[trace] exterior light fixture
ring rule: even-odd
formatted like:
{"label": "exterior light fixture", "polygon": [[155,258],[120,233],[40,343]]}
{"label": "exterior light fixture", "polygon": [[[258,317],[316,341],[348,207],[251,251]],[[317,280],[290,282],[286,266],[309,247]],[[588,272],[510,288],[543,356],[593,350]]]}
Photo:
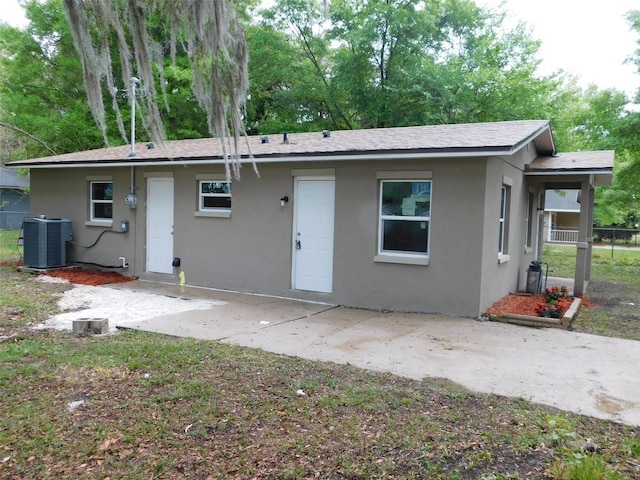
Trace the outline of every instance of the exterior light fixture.
{"label": "exterior light fixture", "polygon": [[280,200],[280,206],[283,207],[288,203],[289,199],[289,197],[285,195]]}

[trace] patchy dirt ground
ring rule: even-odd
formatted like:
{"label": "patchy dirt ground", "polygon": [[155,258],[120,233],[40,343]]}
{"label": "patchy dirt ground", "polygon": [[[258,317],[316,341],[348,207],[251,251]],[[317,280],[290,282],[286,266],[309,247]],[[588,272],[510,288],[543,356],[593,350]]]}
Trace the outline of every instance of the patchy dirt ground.
{"label": "patchy dirt ground", "polygon": [[[635,429],[495,395],[473,394],[437,380],[418,382],[389,375],[369,373],[349,366],[304,361],[230,346],[129,332],[106,339],[77,338],[61,332],[41,330],[5,343],[13,358],[4,371],[13,378],[2,399],[13,424],[0,448],[0,477],[15,478],[334,478],[468,478],[582,478],[571,474],[572,465],[590,449],[597,452],[597,460],[628,479],[640,476],[640,456],[628,452],[639,448]],[[36,281],[36,278],[5,269],[7,285],[34,303],[15,308],[14,321],[42,322],[69,284]],[[631,308],[633,293],[613,284],[593,289],[614,308]],[[57,352],[55,362],[47,360],[45,352]],[[82,401],[81,407],[70,412],[68,404]],[[93,271],[91,283],[104,275]],[[4,312],[0,312],[0,325],[5,326]]]}
{"label": "patchy dirt ground", "polygon": [[590,308],[581,309],[580,313],[573,325],[574,331],[628,339],[640,341],[640,289],[634,286],[626,285],[614,282],[592,281],[588,288],[588,293],[591,304]]}

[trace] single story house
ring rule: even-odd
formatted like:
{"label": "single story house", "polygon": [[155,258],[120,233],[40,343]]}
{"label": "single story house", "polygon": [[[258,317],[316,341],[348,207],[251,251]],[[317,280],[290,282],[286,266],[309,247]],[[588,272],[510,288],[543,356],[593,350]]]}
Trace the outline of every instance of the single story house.
{"label": "single story house", "polygon": [[547,190],[545,197],[544,224],[544,238],[546,242],[559,243],[576,243],[578,237],[580,217],[580,190]]}
{"label": "single story house", "polygon": [[5,168],[0,167],[0,230],[15,230],[20,229],[24,217],[28,217],[30,213],[29,182],[29,177],[18,175],[17,171],[13,169]]}
{"label": "single story house", "polygon": [[[576,294],[581,294],[590,273],[593,186],[611,183],[614,155],[612,151],[557,154],[549,121],[535,120],[306,133],[250,137],[239,146],[244,166],[240,180],[226,178],[222,150],[218,139],[173,140],[162,147],[150,145],[122,146],[13,162],[11,166],[31,168],[32,216],[64,217],[72,222],[73,243],[69,245],[68,262],[89,262],[106,265],[128,264],[128,273],[142,279],[254,293],[374,309],[439,313],[477,317],[504,295],[525,287],[528,265],[541,256],[545,190],[578,188],[583,193],[576,273]],[[260,176],[251,167],[252,158]]]}

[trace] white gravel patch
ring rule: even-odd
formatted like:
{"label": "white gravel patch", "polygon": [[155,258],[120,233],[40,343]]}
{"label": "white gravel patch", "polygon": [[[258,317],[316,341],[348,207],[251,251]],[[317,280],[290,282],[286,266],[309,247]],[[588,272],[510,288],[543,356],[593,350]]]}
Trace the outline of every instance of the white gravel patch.
{"label": "white gravel patch", "polygon": [[87,286],[79,285],[64,293],[58,304],[63,313],[58,314],[50,318],[43,324],[35,328],[52,328],[60,330],[72,330],[73,320],[94,318],[99,319],[108,318],[110,332],[115,332],[116,326],[131,327],[137,327],[141,322],[165,315],[195,310],[204,310],[211,309],[224,304],[226,302],[171,297],[163,295],[111,288],[106,286]]}
{"label": "white gravel patch", "polygon": [[40,275],[33,279],[37,282],[45,283],[60,284],[69,284],[70,282],[69,280],[62,278],[45,275]]}

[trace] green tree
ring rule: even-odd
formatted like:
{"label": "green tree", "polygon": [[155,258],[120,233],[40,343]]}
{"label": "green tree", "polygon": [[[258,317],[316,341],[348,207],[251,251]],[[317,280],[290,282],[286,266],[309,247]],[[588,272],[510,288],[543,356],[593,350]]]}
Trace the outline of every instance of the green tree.
{"label": "green tree", "polygon": [[[327,127],[341,129],[547,117],[551,109],[549,100],[558,83],[553,78],[536,78],[538,43],[530,39],[523,25],[506,33],[500,26],[503,15],[482,10],[469,0],[384,0],[334,0],[328,5],[330,22],[326,22],[321,8],[317,3],[300,0],[279,0],[274,7],[262,13],[264,22],[249,33],[251,94],[249,116],[264,112],[267,103],[271,106],[268,117],[259,117],[256,122],[277,118],[287,121],[295,120],[290,129]],[[264,31],[266,25],[272,29],[271,34]]]}
{"label": "green tree", "polygon": [[261,134],[317,130],[337,128],[330,118],[329,108],[324,102],[326,85],[322,81],[314,66],[294,37],[274,28],[269,20],[258,25],[248,26],[247,31],[247,39],[250,51],[249,70],[250,87],[247,103],[247,132],[255,134]]}
{"label": "green tree", "polygon": [[[277,84],[277,92],[272,90],[274,105],[280,108],[269,113],[288,123],[288,131],[305,131],[326,129],[350,129],[354,127],[348,113],[350,107],[343,92],[332,84],[331,79],[333,49],[323,27],[325,18],[322,6],[317,2],[308,2],[304,0],[279,0],[273,7],[262,11],[261,36],[249,34],[250,63],[249,72],[252,99],[265,83],[270,88]],[[275,69],[270,65],[273,58]],[[272,130],[268,125],[266,130]]]}
{"label": "green tree", "polygon": [[[15,139],[13,156],[17,158],[50,154],[52,150],[58,153],[95,148],[102,145],[101,135],[93,123],[92,115],[86,103],[86,97],[82,83],[82,71],[71,42],[67,21],[63,14],[59,0],[50,0],[44,3],[30,2],[26,3],[26,13],[30,22],[24,31],[4,24],[0,26],[0,117],[3,123],[15,127],[9,135]],[[29,133],[43,142],[38,142],[21,132]],[[50,151],[41,144],[46,144]]]}
{"label": "green tree", "polygon": [[[94,121],[82,79],[82,67],[73,44],[70,28],[60,0],[48,0],[42,3],[32,0],[25,3],[28,25],[24,30],[0,24],[0,124],[4,126],[5,144],[10,146],[10,156],[20,158],[85,150],[104,146],[104,138]],[[177,48],[175,61],[165,60],[165,75],[157,80],[157,88],[163,87],[165,94],[159,108],[168,139],[197,138],[210,135],[207,123],[207,114],[199,104],[192,90],[193,77],[192,71],[183,49]],[[129,143],[129,85],[121,82],[103,86],[105,101],[112,101],[113,108],[106,111],[107,143],[112,144]],[[149,18],[149,31],[158,38],[166,34],[166,26],[160,17]],[[116,59],[111,66],[121,78],[121,67],[115,49],[110,56]],[[143,128],[138,128],[136,134],[138,142],[150,139]],[[108,92],[109,87],[118,93],[112,98]],[[121,111],[123,120],[114,113],[116,109]],[[146,92],[142,87],[139,91],[143,96]]]}
{"label": "green tree", "polygon": [[[615,225],[635,228],[640,220],[640,135],[640,113],[637,108],[629,108],[628,100],[623,93],[612,90],[598,91],[591,89],[585,96],[587,104],[584,109],[583,120],[575,122],[574,132],[581,137],[579,143],[585,149],[614,149],[616,157],[613,185],[607,188],[596,189],[596,223],[600,225]],[[629,61],[635,65],[640,75],[640,11],[628,11],[627,19],[632,30],[637,34],[636,49]],[[637,107],[640,102],[640,88],[634,99]]]}
{"label": "green tree", "polygon": [[390,0],[380,1],[358,0],[334,0],[329,7],[332,26],[326,34],[333,44],[328,72],[332,97],[341,99],[342,110],[352,126],[371,127],[506,120],[548,117],[552,109],[550,98],[560,82],[551,77],[540,77],[535,74],[539,63],[536,57],[540,43],[532,40],[524,25],[507,32],[501,27],[503,14],[481,9],[469,0]]}

